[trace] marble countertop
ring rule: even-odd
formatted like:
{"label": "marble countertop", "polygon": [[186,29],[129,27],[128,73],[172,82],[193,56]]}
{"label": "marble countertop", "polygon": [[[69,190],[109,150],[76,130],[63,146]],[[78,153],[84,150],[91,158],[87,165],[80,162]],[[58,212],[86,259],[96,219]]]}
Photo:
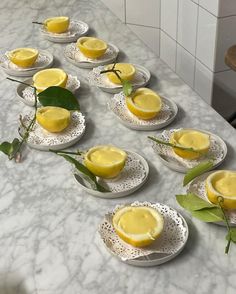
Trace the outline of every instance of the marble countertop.
{"label": "marble countertop", "polygon": [[[32,46],[50,51],[56,58],[54,66],[63,68],[69,73],[78,76],[82,85],[77,95],[82,109],[86,116],[87,127],[85,136],[76,144],[75,148],[85,149],[98,144],[112,144],[134,150],[146,158],[150,166],[150,176],[143,188],[126,198],[107,200],[93,197],[83,192],[72,176],[70,165],[56,155],[31,149],[24,153],[23,163],[17,164],[8,160],[4,155],[0,154],[0,250],[0,293],[21,294],[37,293],[42,294],[98,294],[111,293],[116,294],[181,293],[214,294],[223,293],[232,294],[236,292],[236,269],[235,260],[236,246],[232,245],[229,256],[224,255],[225,239],[225,228],[215,225],[203,223],[191,217],[179,207],[175,200],[175,194],[185,192],[181,187],[183,175],[170,170],[161,163],[154,153],[146,137],[160,132],[135,131],[128,129],[117,121],[106,105],[110,95],[88,85],[86,78],[89,70],[79,68],[67,62],[63,54],[65,45],[52,43],[44,39],[40,34],[37,26],[32,25],[31,21],[40,21],[55,14],[64,15],[87,22],[91,28],[90,33],[117,45],[121,51],[119,60],[140,64],[148,68],[152,74],[150,87],[176,102],[180,108],[176,120],[167,128],[194,127],[213,132],[225,140],[228,147],[228,154],[221,168],[236,169],[236,155],[235,151],[236,131],[160,60],[123,24],[98,0],[79,0],[31,1],[3,0],[0,5],[1,11],[0,27],[1,33],[1,52],[18,47]],[[105,213],[119,203],[127,203],[135,200],[165,203],[176,209],[185,216],[190,228],[189,240],[183,252],[175,259],[160,266],[149,268],[138,268],[121,263],[107,252],[98,235],[97,228]],[[0,81],[1,110],[0,115],[0,135],[1,141],[13,139],[17,134],[18,116],[27,112],[31,110],[16,97],[16,84],[7,80],[5,75],[1,70]]]}

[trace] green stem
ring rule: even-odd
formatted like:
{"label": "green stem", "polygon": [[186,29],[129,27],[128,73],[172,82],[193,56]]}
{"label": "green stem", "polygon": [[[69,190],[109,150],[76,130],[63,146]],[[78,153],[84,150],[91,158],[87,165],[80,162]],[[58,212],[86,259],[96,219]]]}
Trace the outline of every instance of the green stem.
{"label": "green stem", "polygon": [[34,89],[35,89],[35,87],[31,85],[21,81],[7,77],[6,79],[10,80],[11,81],[19,83],[30,87]]}
{"label": "green stem", "polygon": [[60,153],[61,154],[76,155],[82,156],[84,153],[80,151],[74,152],[62,150],[55,150],[49,149],[49,151],[54,153],[59,154]]}
{"label": "green stem", "polygon": [[32,23],[35,24],[44,25],[44,23],[40,22],[33,21]]}

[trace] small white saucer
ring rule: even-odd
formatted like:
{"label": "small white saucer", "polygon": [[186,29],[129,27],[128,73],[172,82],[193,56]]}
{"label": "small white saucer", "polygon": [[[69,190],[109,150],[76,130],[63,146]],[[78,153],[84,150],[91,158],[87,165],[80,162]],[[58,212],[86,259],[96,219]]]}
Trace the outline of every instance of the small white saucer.
{"label": "small white saucer", "polygon": [[[27,140],[27,144],[32,148],[44,151],[48,151],[49,149],[56,150],[64,149],[69,147],[75,144],[83,135],[86,127],[85,118],[81,112],[74,111],[71,115],[71,121],[69,126],[63,131],[59,133],[50,133],[44,129],[36,122],[32,130],[29,134],[29,136]],[[27,126],[32,118],[34,113],[30,113],[30,114],[23,117],[23,123]],[[23,133],[22,126],[18,132],[22,135]]]}
{"label": "small white saucer", "polygon": [[0,55],[0,66],[6,74],[13,76],[22,77],[28,77],[32,76],[37,72],[43,69],[49,68],[52,66],[53,62],[53,56],[50,52],[43,50],[39,50],[39,55],[35,63],[32,67],[27,68],[23,68],[16,65],[9,60],[7,56],[7,51],[4,55]]}
{"label": "small white saucer", "polygon": [[[104,73],[105,74],[100,74],[101,70],[105,70],[105,66],[101,66],[94,68],[88,75],[88,80],[90,84],[90,85],[99,87],[99,88],[105,92],[111,93],[116,94],[114,93],[118,93],[122,90],[122,86],[117,84],[112,83],[107,77],[108,76]],[[151,76],[150,72],[144,67],[139,65],[134,64],[136,71],[135,75],[131,83],[134,89],[141,87],[143,87],[148,84],[149,81]]]}
{"label": "small white saucer", "polygon": [[108,47],[104,55],[96,59],[87,58],[81,53],[79,49],[76,45],[76,43],[71,43],[73,44],[68,44],[65,49],[64,54],[68,61],[77,66],[81,68],[92,68],[103,65],[111,63],[115,61],[119,52],[119,50],[116,46],[112,44],[108,44]]}
{"label": "small white saucer", "polygon": [[164,229],[160,237],[151,245],[143,248],[137,248],[123,241],[116,233],[112,223],[113,216],[118,209],[127,205],[117,205],[114,210],[105,215],[105,217],[99,227],[98,231],[103,242],[103,243],[110,253],[116,257],[121,261],[128,264],[136,266],[145,267],[159,265],[168,261],[176,257],[183,249],[187,242],[189,233],[188,226],[184,218],[175,210],[166,205],[158,203],[142,202],[137,201],[128,205],[135,206],[146,206],[151,207],[159,211],[164,218]]}
{"label": "small white saucer", "polygon": [[73,170],[74,176],[77,181],[84,191],[94,196],[102,198],[110,199],[122,197],[126,196],[131,194],[138,189],[144,184],[148,177],[149,169],[148,165],[145,159],[141,156],[133,151],[125,150],[128,156],[126,162],[125,166],[120,175],[113,179],[107,179],[97,178],[99,183],[103,186],[109,189],[112,192],[100,192],[96,190],[91,189],[85,181],[83,181],[83,175],[79,174],[77,170]]}
{"label": "small white saucer", "polygon": [[[187,193],[193,193],[197,196],[198,196],[204,200],[209,201],[207,202],[211,203],[208,199],[206,190],[206,186],[205,182],[206,178],[213,172],[208,172],[194,179],[189,185],[187,189]],[[226,213],[229,219],[231,225],[236,226],[236,210],[227,210]],[[225,226],[225,223],[223,222],[217,222],[214,224],[222,225],[220,226]]]}
{"label": "small white saucer", "polygon": [[[29,106],[34,106],[35,99],[34,96],[34,89],[30,87],[23,84],[19,84],[17,88],[17,94],[19,99],[24,103]],[[66,89],[67,89],[74,93],[75,91],[79,89],[80,85],[80,81],[78,80],[76,76],[74,76],[68,75],[68,81],[67,79]],[[33,83],[32,79],[28,79],[24,81],[24,82],[30,85],[34,84]]]}
{"label": "small white saucer", "polygon": [[140,130],[155,130],[160,129],[168,125],[173,121],[177,114],[178,110],[177,105],[173,101],[168,99],[164,97],[161,97],[163,103],[162,108],[156,118],[148,120],[143,120],[132,114],[128,109],[126,105],[125,99],[125,95],[121,92],[113,96],[108,102],[108,108],[112,111],[122,124],[131,129]]}
{"label": "small white saucer", "polygon": [[[163,163],[165,165],[171,169],[180,172],[185,173],[188,169],[192,168],[200,163],[204,161],[209,160],[213,157],[214,161],[213,169],[220,165],[224,160],[227,153],[227,147],[224,141],[218,136],[212,133],[206,131],[195,129],[199,131],[210,135],[210,145],[209,152],[204,156],[198,159],[192,160],[185,159],[181,157],[174,153],[173,148],[165,145],[158,144],[152,141],[152,147]],[[166,130],[156,136],[160,140],[165,142],[169,142],[171,134],[178,129],[172,129],[170,130]]]}
{"label": "small white saucer", "polygon": [[71,20],[69,28],[67,32],[58,34],[59,33],[56,33],[48,32],[43,25],[41,26],[40,30],[42,34],[47,40],[58,43],[68,43],[77,41],[78,38],[87,34],[89,29],[89,25],[82,21]]}

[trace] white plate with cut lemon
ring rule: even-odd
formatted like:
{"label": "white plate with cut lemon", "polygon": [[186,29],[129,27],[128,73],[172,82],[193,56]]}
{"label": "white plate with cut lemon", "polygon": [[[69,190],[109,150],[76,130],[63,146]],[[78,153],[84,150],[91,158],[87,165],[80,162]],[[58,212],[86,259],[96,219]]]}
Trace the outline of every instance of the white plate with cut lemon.
{"label": "white plate with cut lemon", "polygon": [[147,162],[141,155],[129,150],[123,150],[111,145],[102,145],[91,148],[86,154],[84,159],[84,163],[86,166],[97,178],[98,183],[105,188],[109,190],[109,192],[102,192],[92,189],[88,182],[84,181],[82,174],[78,174],[78,170],[73,170],[75,178],[84,191],[94,196],[104,198],[114,198],[123,197],[129,195],[141,187],[147,179],[149,172],[149,168]]}
{"label": "white plate with cut lemon", "polygon": [[[121,81],[118,79],[114,73],[108,73],[100,74],[101,71],[109,69],[113,66],[113,64],[106,66],[100,66],[93,69],[88,75],[88,80],[91,85],[99,87],[102,90],[106,92],[116,94],[114,93],[119,93],[122,89]],[[134,64],[122,63],[116,63],[115,69],[120,71],[119,75],[121,79],[130,81],[131,85],[135,89],[139,87],[143,87],[148,84],[151,76],[150,72],[144,67],[139,65]]]}
{"label": "white plate with cut lemon", "polygon": [[[193,193],[203,199],[209,202],[214,204],[218,204],[218,200],[217,197],[221,197],[225,200],[222,205],[226,210],[226,213],[229,219],[231,225],[236,226],[236,171],[218,170],[219,171],[205,173],[202,175],[194,179],[189,185],[187,191],[189,193]],[[221,225],[225,225],[225,223],[219,223]]]}
{"label": "white plate with cut lemon", "polygon": [[86,35],[88,32],[89,28],[88,24],[82,21],[72,20],[68,19],[70,18],[65,16],[62,16],[58,17],[54,17],[46,19],[40,29],[40,30],[42,34],[47,40],[58,43],[67,43],[76,41],[79,37]]}
{"label": "white plate with cut lemon", "polygon": [[52,69],[48,69],[37,72],[33,77],[24,81],[24,83],[28,84],[29,86],[23,84],[19,84],[17,88],[17,94],[21,101],[27,105],[32,106],[34,106],[35,100],[34,94],[34,90],[31,86],[37,87],[36,88],[38,92],[40,92],[51,86],[59,86],[65,88],[69,90],[73,93],[75,93],[75,91],[79,89],[80,85],[80,81],[78,80],[76,76],[69,75],[62,70],[63,69],[55,68],[50,68]]}
{"label": "white plate with cut lemon", "polygon": [[[46,107],[38,108],[36,115],[36,121],[32,129],[29,133],[27,140],[27,144],[32,148],[44,151],[48,151],[50,149],[55,150],[64,149],[73,145],[83,136],[86,127],[85,118],[81,112],[77,111],[69,111],[60,107],[48,106]],[[23,125],[21,125],[19,132],[22,137],[24,135],[24,131],[30,123],[34,115],[32,111],[30,114],[23,117],[22,120]]]}
{"label": "white plate with cut lemon", "polygon": [[187,224],[184,218],[176,211],[166,205],[158,203],[142,202],[137,201],[131,204],[116,206],[114,210],[108,212],[100,225],[98,230],[103,243],[110,253],[116,257],[121,261],[131,265],[145,267],[159,265],[172,259],[178,255],[183,249],[187,242],[189,233]]}
{"label": "white plate with cut lemon", "polygon": [[68,61],[79,67],[84,68],[92,68],[114,62],[118,56],[119,50],[115,45],[108,43],[100,39],[92,37],[83,37],[78,39],[76,43],[71,44],[67,45],[65,49],[64,54]]}
{"label": "white plate with cut lemon", "polygon": [[147,88],[140,88],[135,91],[129,97],[125,97],[123,91],[116,95],[108,101],[108,107],[116,116],[120,121],[123,124],[129,128],[137,130],[155,130],[160,129],[166,126],[172,122],[176,116],[178,111],[177,105],[172,101],[164,97],[160,97],[157,93]]}
{"label": "white plate with cut lemon", "polygon": [[227,147],[224,141],[218,136],[210,132],[205,131],[196,129],[186,129],[178,129],[166,130],[159,134],[156,138],[164,142],[169,143],[185,148],[192,148],[193,151],[184,150],[168,146],[154,142],[152,143],[152,147],[163,163],[171,169],[176,171],[185,173],[188,169],[192,168],[202,162],[209,160],[213,160],[213,168],[217,167],[222,163],[226,156],[227,152]]}
{"label": "white plate with cut lemon", "polygon": [[33,75],[37,72],[43,69],[51,67],[53,63],[53,56],[50,52],[43,50],[39,49],[39,50],[32,48],[18,48],[11,51],[9,51],[2,55],[0,55],[0,65],[4,72],[9,75],[13,76],[24,77],[28,77]]}

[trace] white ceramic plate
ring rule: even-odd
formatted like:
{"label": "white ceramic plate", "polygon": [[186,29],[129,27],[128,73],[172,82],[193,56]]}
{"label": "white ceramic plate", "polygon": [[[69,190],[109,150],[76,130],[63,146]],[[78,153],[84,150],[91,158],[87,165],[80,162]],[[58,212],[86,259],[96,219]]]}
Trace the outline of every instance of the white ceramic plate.
{"label": "white ceramic plate", "polygon": [[128,205],[135,206],[146,206],[151,207],[159,211],[164,218],[164,229],[160,237],[151,245],[143,248],[138,248],[130,245],[123,241],[116,233],[113,226],[112,221],[113,216],[118,209],[126,205],[117,205],[114,210],[105,215],[104,219],[100,225],[98,231],[105,246],[111,254],[118,258],[121,261],[131,265],[145,267],[159,265],[172,259],[178,255],[183,249],[187,242],[189,233],[188,226],[184,218],[176,211],[166,205],[158,203],[142,202],[137,201]]}
{"label": "white ceramic plate", "polygon": [[19,67],[11,62],[8,58],[6,54],[7,54],[7,51],[4,55],[0,55],[0,66],[6,74],[13,76],[22,77],[28,77],[32,76],[37,72],[43,69],[49,68],[52,66],[53,62],[53,56],[50,52],[43,50],[38,49],[39,55],[35,63],[32,67],[28,68],[23,68]]}
{"label": "white ceramic plate", "polygon": [[40,30],[42,34],[47,40],[58,43],[68,43],[77,41],[78,38],[87,34],[89,29],[89,25],[82,21],[70,20],[70,25],[68,31],[64,33],[59,34],[55,33],[48,32],[44,27],[45,26],[41,26]]}
{"label": "white ceramic plate", "polygon": [[[34,92],[33,88],[30,87],[22,84],[19,84],[17,88],[17,94],[19,99],[24,103],[29,106],[34,106],[34,100],[35,100],[34,96]],[[80,85],[80,81],[78,80],[76,76],[74,76],[68,75],[68,81],[67,79],[66,89],[67,89],[74,93],[75,91],[79,89]],[[33,83],[33,82],[32,78],[24,81],[27,84],[32,85]]]}
{"label": "white ceramic plate", "polygon": [[84,191],[92,195],[97,197],[110,199],[122,197],[126,196],[131,194],[138,189],[144,184],[147,179],[149,171],[148,165],[145,159],[141,156],[133,151],[125,150],[128,156],[126,162],[125,166],[120,175],[113,179],[104,179],[98,178],[98,182],[103,186],[108,188],[112,192],[101,192],[91,189],[83,180],[82,176],[77,174],[77,171],[73,170],[75,178]]}
{"label": "white ceramic plate", "polygon": [[[187,193],[193,193],[203,199],[209,202],[210,204],[210,201],[208,200],[205,183],[206,178],[213,172],[208,172],[194,179],[189,185],[187,189]],[[231,225],[236,226],[236,210],[230,210],[226,211],[227,214]],[[225,226],[225,223],[223,222],[217,222],[216,224]]]}
{"label": "white ceramic plate", "polygon": [[108,47],[104,55],[96,59],[93,59],[85,57],[80,51],[78,47],[77,47],[75,43],[74,43],[67,45],[65,49],[64,54],[68,61],[77,66],[83,68],[92,68],[103,65],[111,63],[115,61],[119,52],[119,50],[116,46],[112,44],[108,44]]}
{"label": "white ceramic plate", "polygon": [[[45,130],[36,122],[32,130],[29,134],[29,136],[27,140],[27,144],[32,148],[44,151],[48,151],[49,149],[56,150],[64,149],[69,147],[75,144],[83,135],[86,127],[85,118],[81,112],[74,111],[71,115],[71,121],[69,126],[63,131],[59,133],[51,133]],[[33,113],[31,113],[23,117],[23,121],[26,126],[28,125],[33,116]],[[22,126],[19,131],[20,134],[23,134]]]}
{"label": "white ceramic plate", "polygon": [[126,106],[125,97],[122,91],[118,94],[114,95],[108,102],[108,108],[112,111],[122,124],[131,129],[140,130],[155,130],[160,129],[168,125],[173,121],[177,114],[178,110],[177,105],[172,101],[164,97],[161,97],[163,103],[162,108],[156,118],[149,120],[144,120],[140,119],[131,113]]}
{"label": "white ceramic plate", "polygon": [[[171,169],[179,172],[186,173],[188,169],[192,168],[202,162],[208,160],[214,156],[214,164],[212,170],[218,166],[222,163],[226,156],[227,152],[227,147],[224,141],[218,136],[210,132],[205,131],[196,129],[193,129],[210,135],[210,145],[209,152],[204,156],[198,159],[192,160],[184,159],[174,153],[172,147],[167,146],[158,144],[152,141],[152,147],[163,163],[163,164],[167,166]],[[162,141],[169,142],[170,137],[173,132],[178,130],[176,129],[169,130],[165,130],[160,135],[155,136]]]}
{"label": "white ceramic plate", "polygon": [[[88,80],[91,85],[99,87],[99,88],[105,92],[111,93],[116,94],[114,93],[118,93],[122,90],[122,86],[113,83],[108,79],[106,74],[100,74],[101,71],[105,69],[105,67],[104,66],[100,66],[95,68],[88,74]],[[143,87],[148,84],[149,81],[151,76],[150,72],[144,67],[139,65],[134,64],[136,71],[135,75],[131,83],[134,89],[141,87]]]}

